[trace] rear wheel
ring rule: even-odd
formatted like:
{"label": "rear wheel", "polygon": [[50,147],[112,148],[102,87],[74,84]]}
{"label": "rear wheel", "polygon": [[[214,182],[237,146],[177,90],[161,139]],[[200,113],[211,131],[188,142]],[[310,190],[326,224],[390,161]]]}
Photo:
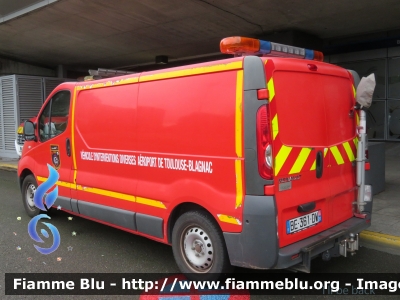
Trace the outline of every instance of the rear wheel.
{"label": "rear wheel", "polygon": [[193,279],[206,280],[219,278],[221,274],[231,272],[233,268],[230,264],[223,236],[219,226],[211,216],[205,212],[201,211],[189,211],[180,216],[174,226],[172,234],[172,243],[173,253],[177,264],[182,273],[186,273]]}
{"label": "rear wheel", "polygon": [[40,209],[35,206],[34,201],[34,195],[38,186],[36,181],[33,175],[28,175],[24,180],[22,186],[22,198],[24,206],[25,209],[28,215],[28,216],[33,217],[37,216],[40,212]]}

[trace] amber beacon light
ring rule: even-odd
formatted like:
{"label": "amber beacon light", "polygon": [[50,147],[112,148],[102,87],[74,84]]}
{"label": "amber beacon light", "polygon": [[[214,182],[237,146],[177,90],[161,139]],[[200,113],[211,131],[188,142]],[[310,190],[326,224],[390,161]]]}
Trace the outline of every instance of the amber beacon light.
{"label": "amber beacon light", "polygon": [[236,56],[249,55],[275,56],[284,57],[290,57],[313,60],[323,61],[324,57],[322,52],[317,51],[308,49],[290,46],[262,40],[252,38],[242,37],[237,36],[235,37],[228,37],[221,40],[220,45],[220,52],[227,54],[232,54]]}

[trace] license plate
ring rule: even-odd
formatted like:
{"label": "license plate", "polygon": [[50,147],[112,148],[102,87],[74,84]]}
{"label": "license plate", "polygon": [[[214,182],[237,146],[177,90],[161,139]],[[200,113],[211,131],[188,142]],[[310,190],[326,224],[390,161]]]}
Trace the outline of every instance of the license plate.
{"label": "license plate", "polygon": [[290,220],[286,220],[287,234],[291,234],[310,227],[317,224],[321,222],[322,220],[321,210],[319,210],[309,214],[296,218]]}

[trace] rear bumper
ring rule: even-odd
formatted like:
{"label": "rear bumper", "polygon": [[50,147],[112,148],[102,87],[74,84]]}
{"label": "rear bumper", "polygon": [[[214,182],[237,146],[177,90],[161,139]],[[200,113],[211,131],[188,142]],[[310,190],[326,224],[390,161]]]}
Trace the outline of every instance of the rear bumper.
{"label": "rear bumper", "polygon": [[256,269],[280,269],[292,267],[301,264],[304,268],[301,270],[309,270],[311,259],[320,254],[328,250],[330,256],[339,256],[339,242],[347,238],[352,234],[356,235],[370,226],[371,222],[372,201],[367,205],[366,209],[367,213],[364,219],[353,217],[331,228],[305,239],[282,248],[279,248],[278,244],[275,197],[271,196],[254,196],[246,195],[244,203],[243,220],[243,228],[241,233],[233,233],[223,232],[231,265],[242,267]]}
{"label": "rear bumper", "polygon": [[[311,259],[328,250],[339,248],[339,242],[347,238],[352,234],[357,234],[369,227],[371,223],[371,219],[368,213],[365,219],[353,217],[350,219],[318,234],[280,249],[279,248],[277,263],[274,268],[281,269],[291,267],[299,264],[307,269],[310,268]],[[293,260],[292,257],[296,257]]]}

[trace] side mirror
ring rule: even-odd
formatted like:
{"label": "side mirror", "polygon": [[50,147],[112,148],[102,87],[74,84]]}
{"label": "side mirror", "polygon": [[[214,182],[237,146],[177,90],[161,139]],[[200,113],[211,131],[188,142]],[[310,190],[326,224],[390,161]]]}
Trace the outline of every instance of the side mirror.
{"label": "side mirror", "polygon": [[24,125],[23,130],[24,137],[26,141],[35,141],[37,140],[35,134],[35,126],[33,122],[29,121],[25,121]]}

